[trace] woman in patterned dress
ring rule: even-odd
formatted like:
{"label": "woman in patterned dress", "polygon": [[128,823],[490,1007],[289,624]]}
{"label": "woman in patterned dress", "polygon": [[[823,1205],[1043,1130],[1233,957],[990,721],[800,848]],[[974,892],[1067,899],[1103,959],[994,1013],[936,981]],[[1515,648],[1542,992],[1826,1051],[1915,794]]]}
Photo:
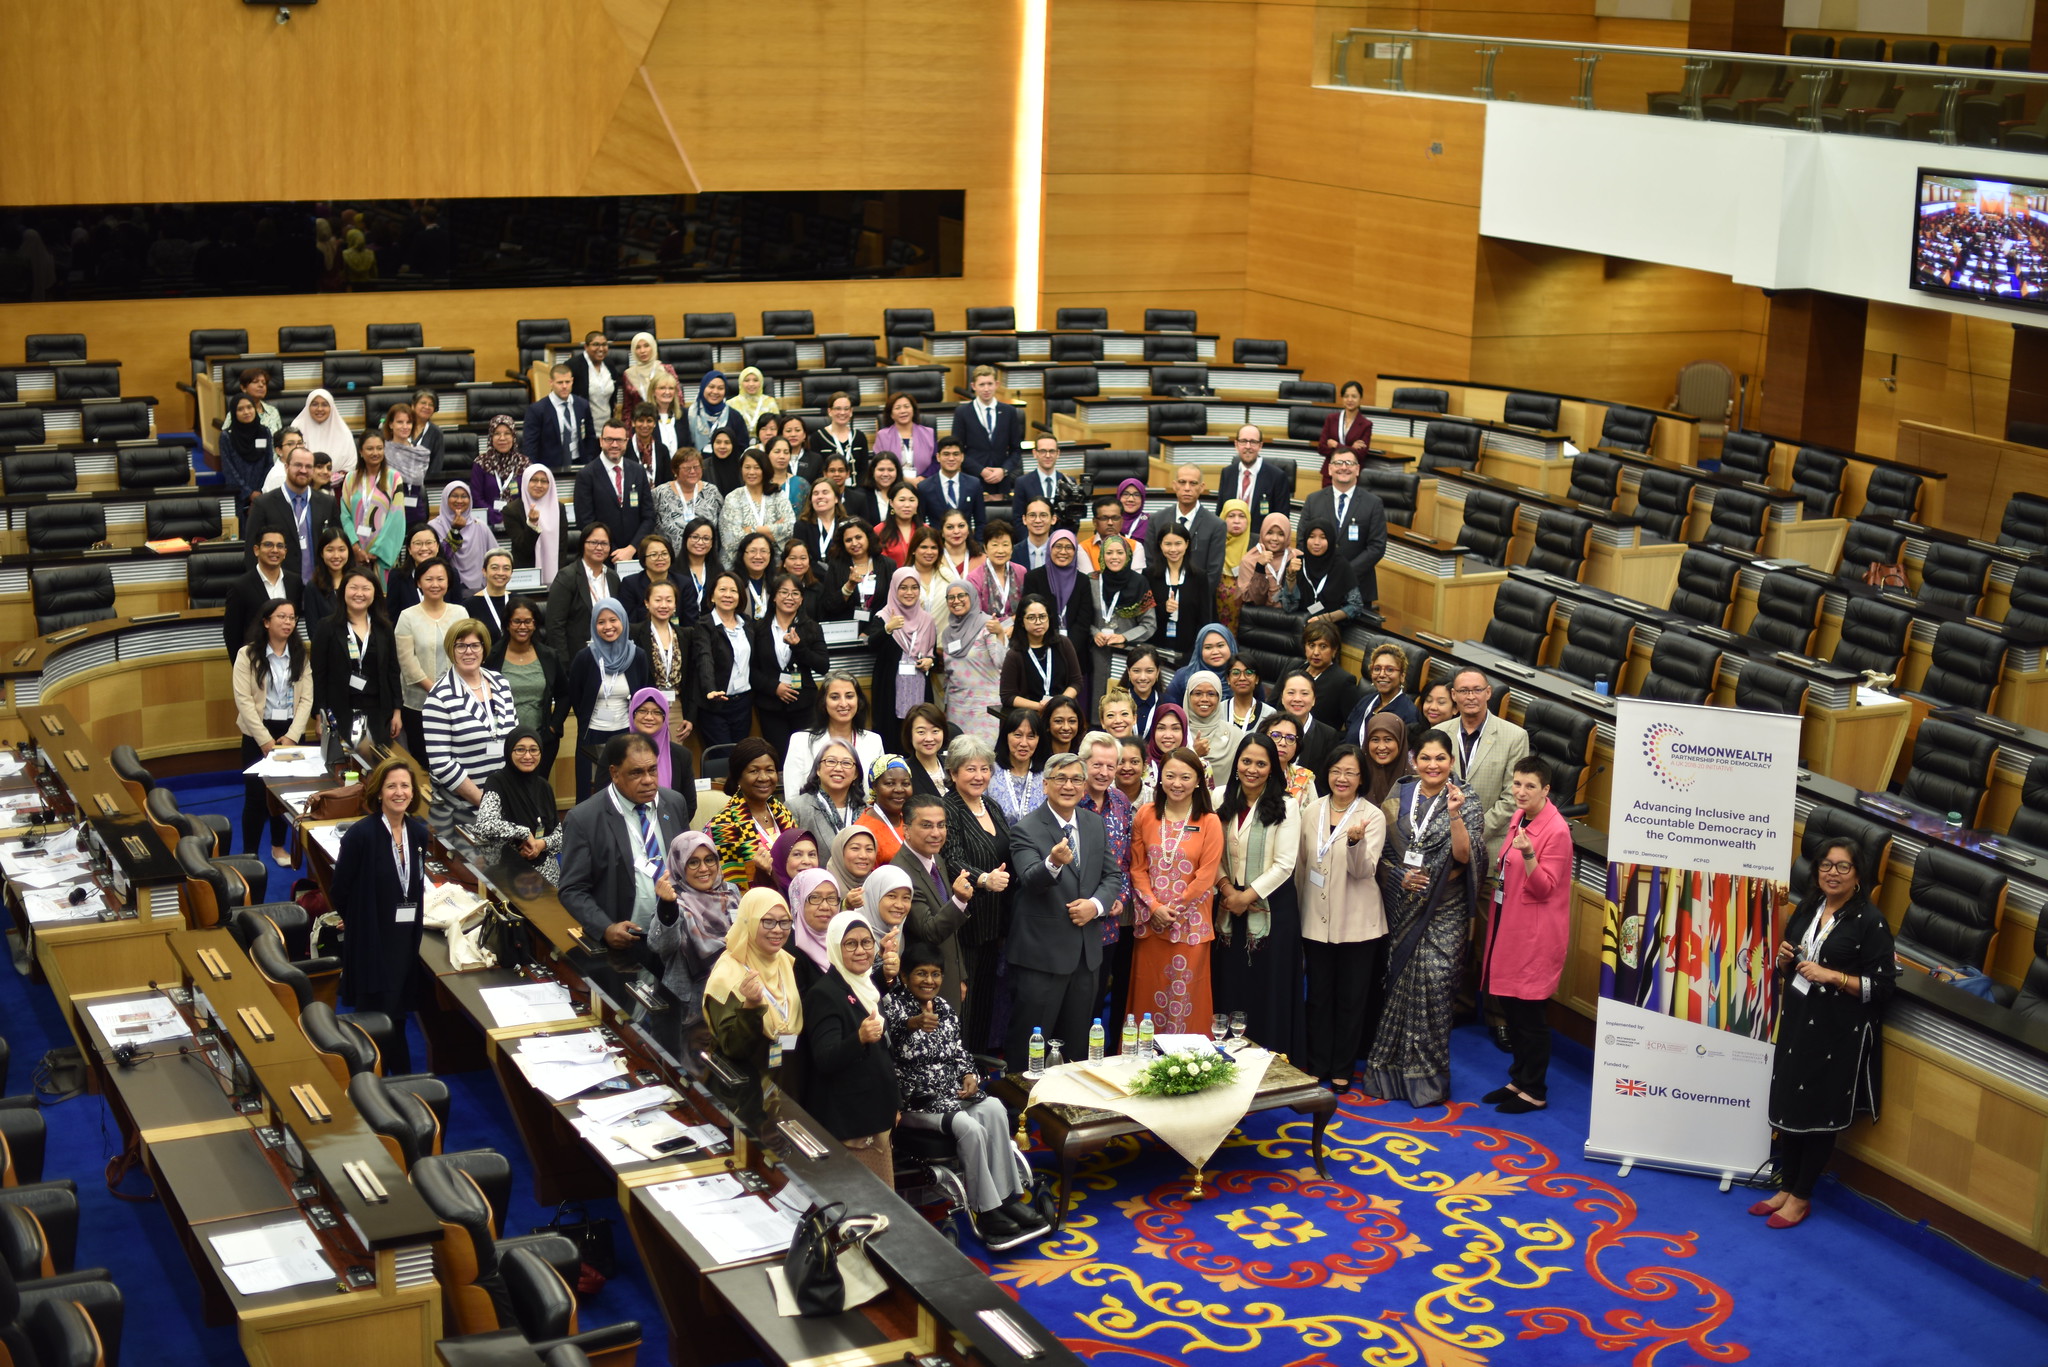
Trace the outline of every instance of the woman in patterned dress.
{"label": "woman in patterned dress", "polygon": [[1200,760],[1183,746],[1165,757],[1154,798],[1137,809],[1131,836],[1131,880],[1137,941],[1126,1008],[1131,1014],[1151,1013],[1158,1032],[1203,1033],[1212,1015],[1210,948],[1215,933],[1211,909],[1224,846],[1222,826],[1212,807]]}

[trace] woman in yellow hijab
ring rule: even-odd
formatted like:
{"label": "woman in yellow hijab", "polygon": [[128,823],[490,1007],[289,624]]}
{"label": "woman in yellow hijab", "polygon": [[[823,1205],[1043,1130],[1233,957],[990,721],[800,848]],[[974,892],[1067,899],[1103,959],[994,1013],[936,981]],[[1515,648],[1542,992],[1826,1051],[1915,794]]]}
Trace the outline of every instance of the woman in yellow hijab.
{"label": "woman in yellow hijab", "polygon": [[758,429],[762,415],[780,412],[779,399],[765,391],[765,377],[759,368],[747,365],[736,375],[738,393],[729,395],[727,402],[729,407],[739,412],[746,422],[746,430],[751,434]]}
{"label": "woman in yellow hijab", "polygon": [[1251,542],[1251,514],[1249,505],[1241,499],[1230,499],[1223,504],[1222,515],[1226,530],[1225,553],[1223,571],[1215,592],[1218,619],[1234,633],[1238,627],[1239,607],[1238,571]]}
{"label": "woman in yellow hijab", "polygon": [[797,987],[793,958],[786,950],[795,924],[784,896],[768,888],[756,888],[742,897],[723,952],[714,965],[705,987],[704,1015],[720,1054],[759,1069],[767,1066],[770,1041],[780,1039],[786,1048],[802,1030],[801,997]]}

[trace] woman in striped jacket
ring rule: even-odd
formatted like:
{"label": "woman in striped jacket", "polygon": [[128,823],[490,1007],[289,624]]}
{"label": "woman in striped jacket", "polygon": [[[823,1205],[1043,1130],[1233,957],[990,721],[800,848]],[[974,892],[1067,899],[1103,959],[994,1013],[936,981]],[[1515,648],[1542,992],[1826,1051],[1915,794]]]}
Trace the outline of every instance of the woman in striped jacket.
{"label": "woman in striped jacket", "polygon": [[489,631],[481,621],[466,618],[449,627],[445,643],[451,667],[430,687],[422,708],[425,760],[437,793],[473,810],[482,799],[482,782],[505,763],[505,739],[519,725],[512,688],[504,676],[483,667],[490,647]]}

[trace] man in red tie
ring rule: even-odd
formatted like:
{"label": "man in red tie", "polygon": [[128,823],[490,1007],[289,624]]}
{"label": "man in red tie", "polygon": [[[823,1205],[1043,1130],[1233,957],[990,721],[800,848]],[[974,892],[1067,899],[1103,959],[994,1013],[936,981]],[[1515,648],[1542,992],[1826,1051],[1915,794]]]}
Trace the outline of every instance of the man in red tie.
{"label": "man in red tie", "polygon": [[635,558],[637,541],[643,533],[656,529],[651,485],[645,467],[637,460],[628,459],[630,431],[624,418],[616,417],[606,421],[599,435],[600,458],[583,467],[574,482],[575,506],[579,522],[602,521],[613,530],[614,561]]}
{"label": "man in red tie", "polygon": [[1291,515],[1293,488],[1289,474],[1277,466],[1266,466],[1262,459],[1263,435],[1257,426],[1248,424],[1239,428],[1235,438],[1236,463],[1223,472],[1215,496],[1215,511],[1220,518],[1225,504],[1239,498],[1251,509],[1252,526],[1257,527],[1269,513]]}

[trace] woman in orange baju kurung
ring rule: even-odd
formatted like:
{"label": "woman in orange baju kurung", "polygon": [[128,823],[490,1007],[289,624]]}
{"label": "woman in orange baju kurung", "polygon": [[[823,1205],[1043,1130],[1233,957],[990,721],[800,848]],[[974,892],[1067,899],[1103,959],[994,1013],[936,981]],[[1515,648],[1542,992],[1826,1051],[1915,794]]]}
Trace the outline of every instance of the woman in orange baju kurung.
{"label": "woman in orange baju kurung", "polygon": [[1137,942],[1127,1009],[1138,1016],[1150,1011],[1158,1033],[1206,1033],[1211,1019],[1210,946],[1215,936],[1212,903],[1224,846],[1222,826],[1213,812],[1199,757],[1183,746],[1162,761],[1157,795],[1138,809],[1133,823],[1130,860]]}

